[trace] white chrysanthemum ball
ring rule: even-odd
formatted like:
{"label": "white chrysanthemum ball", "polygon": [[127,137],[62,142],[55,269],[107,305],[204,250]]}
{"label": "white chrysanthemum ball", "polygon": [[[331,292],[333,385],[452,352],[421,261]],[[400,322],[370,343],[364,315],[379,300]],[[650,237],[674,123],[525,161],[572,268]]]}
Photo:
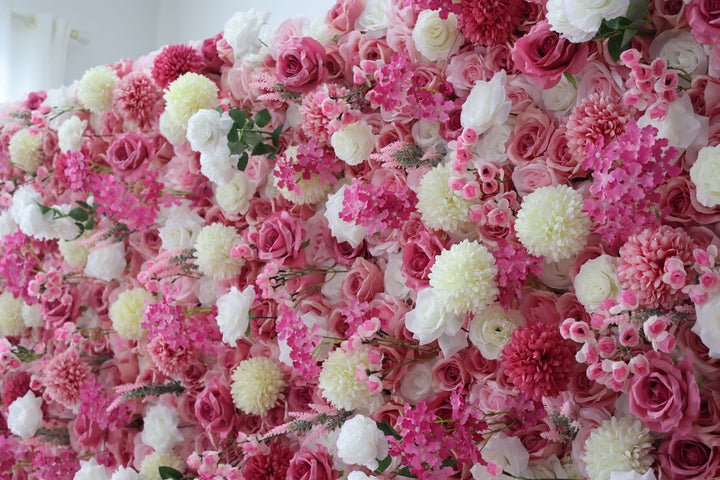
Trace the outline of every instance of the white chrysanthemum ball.
{"label": "white chrysanthemum ball", "polygon": [[642,474],[650,468],[653,462],[651,454],[652,448],[650,432],[637,417],[630,416],[619,419],[615,417],[605,421],[598,427],[591,432],[585,443],[585,453],[583,458],[590,480],[610,480],[611,472],[635,471]]}
{"label": "white chrysanthemum ball", "polygon": [[42,135],[37,131],[34,135],[27,127],[18,131],[11,137],[8,148],[12,163],[24,171],[34,173],[38,168],[42,162],[43,158],[42,145]]}
{"label": "white chrysanthemum ball", "polygon": [[90,251],[90,247],[85,245],[81,245],[71,240],[60,239],[58,242],[58,248],[66,263],[73,268],[84,269],[87,262]]}
{"label": "white chrysanthemum ball", "polygon": [[238,274],[243,262],[242,258],[233,258],[231,255],[231,250],[235,244],[239,242],[241,238],[234,228],[226,226],[220,223],[214,223],[204,227],[197,236],[194,248],[195,248],[196,264],[202,273],[220,280],[226,280]]}
{"label": "white chrysanthemum ball", "polygon": [[13,336],[20,335],[26,327],[22,315],[22,308],[24,304],[23,299],[17,299],[9,292],[5,291],[0,296],[0,337]]}
{"label": "white chrysanthemum ball", "polygon": [[123,338],[134,340],[140,340],[145,336],[146,332],[141,325],[146,300],[150,303],[153,299],[153,294],[143,288],[135,288],[121,293],[115,302],[110,305],[109,314],[114,330]]}
{"label": "white chrysanthemum ball", "polygon": [[456,314],[462,314],[469,311],[478,311],[487,305],[493,302],[498,293],[495,277],[498,273],[494,257],[485,246],[475,241],[464,240],[460,243],[454,245],[437,256],[429,274],[429,283],[434,290],[434,294],[447,310]]}
{"label": "white chrysanthemum ball", "polygon": [[464,198],[460,193],[449,188],[448,182],[452,176],[457,175],[452,171],[450,166],[438,165],[424,175],[420,183],[417,193],[418,200],[417,209],[421,213],[423,222],[431,228],[438,230],[444,230],[448,232],[456,232],[462,230],[464,226],[470,222],[470,208],[474,202]]}
{"label": "white chrysanthemum ball", "polygon": [[40,304],[28,305],[23,303],[22,309],[22,313],[23,321],[26,327],[31,328],[41,327],[45,325],[44,319],[41,314]]}
{"label": "white chrysanthemum ball", "polygon": [[232,374],[232,382],[231,391],[234,402],[237,408],[248,414],[263,415],[275,405],[287,384],[283,373],[277,363],[265,357],[253,357],[241,362]]}
{"label": "white chrysanthemum ball", "polygon": [[81,120],[78,116],[73,115],[61,124],[58,130],[58,146],[63,153],[80,150],[83,142],[83,135],[88,123],[86,120]]}
{"label": "white chrysanthemum ball", "polygon": [[562,185],[539,188],[525,197],[518,213],[515,228],[518,238],[531,255],[544,256],[547,260],[558,261],[574,257],[584,248],[590,228],[590,218],[583,210],[583,199],[581,194],[569,187]]}
{"label": "white chrysanthemum ball", "polygon": [[197,112],[203,109],[214,109],[217,104],[218,89],[215,83],[205,76],[195,73],[189,72],[184,74],[170,84],[164,95],[166,107],[160,118],[160,132],[173,143],[185,140],[189,119]]}
{"label": "white chrysanthemum ball", "polygon": [[370,402],[371,394],[366,384],[358,381],[355,376],[355,372],[358,366],[369,367],[369,361],[366,353],[360,352],[350,355],[339,348],[331,352],[323,364],[319,379],[319,385],[323,397],[337,408],[350,411]]}
{"label": "white chrysanthemum ball", "polygon": [[118,76],[111,67],[103,65],[92,68],[86,71],[78,84],[77,91],[77,96],[82,105],[94,113],[101,113],[111,108],[112,104],[114,88],[120,80]]}
{"label": "white chrysanthemum ball", "polygon": [[163,452],[154,451],[146,456],[142,461],[139,472],[139,476],[144,480],[162,480],[159,471],[159,466],[164,466],[169,467],[181,472],[185,470],[185,464],[181,458],[171,451]]}

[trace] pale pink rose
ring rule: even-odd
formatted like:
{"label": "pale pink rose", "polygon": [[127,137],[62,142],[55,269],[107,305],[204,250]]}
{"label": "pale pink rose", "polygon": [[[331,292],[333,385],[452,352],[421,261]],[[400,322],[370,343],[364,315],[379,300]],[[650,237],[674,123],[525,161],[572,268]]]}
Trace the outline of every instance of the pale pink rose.
{"label": "pale pink rose", "polygon": [[464,356],[458,353],[448,359],[444,358],[435,363],[432,370],[434,390],[439,391],[446,391],[450,392],[466,386],[469,382],[471,377],[464,366]]}
{"label": "pale pink rose", "polygon": [[213,378],[206,383],[205,388],[198,393],[195,399],[193,408],[194,412],[194,416],[203,428],[205,430],[223,437],[227,437],[234,428],[234,421],[237,417],[231,393],[227,385],[218,378]]}
{"label": "pale pink rose", "polygon": [[649,8],[653,24],[657,26],[659,32],[672,29],[686,29],[687,25],[685,14],[686,3],[682,0],[654,0],[649,3]]}
{"label": "pale pink rose", "polygon": [[275,30],[271,39],[271,48],[272,56],[276,57],[278,52],[289,42],[295,39],[303,37],[303,30],[310,24],[310,19],[304,16],[300,15],[293,17],[284,19]]}
{"label": "pale pink rose", "polygon": [[368,302],[378,293],[382,292],[384,289],[383,273],[379,267],[361,257],[357,257],[347,275],[343,280],[341,286],[341,295],[348,302],[352,299],[356,299],[361,302]]}
{"label": "pale pink rose", "polygon": [[372,61],[379,61],[382,63],[389,63],[394,52],[384,39],[378,39],[367,37],[366,35],[354,30],[343,36],[338,43],[338,49],[341,56],[343,57],[345,65],[345,78],[353,78],[353,66],[360,66],[361,62],[365,60]]}
{"label": "pale pink rose", "polygon": [[698,202],[695,192],[695,185],[691,180],[684,175],[668,179],[665,185],[661,187],[661,197],[658,205],[662,211],[667,212],[664,217],[668,224],[678,225],[679,226],[691,222],[695,222],[704,225],[709,225],[717,223],[720,219],[720,213],[715,209],[706,207]]}
{"label": "pale pink rose", "polygon": [[406,286],[414,290],[419,290],[429,286],[429,276],[430,270],[435,261],[436,256],[440,254],[448,246],[446,242],[442,242],[436,234],[423,229],[421,229],[412,240],[407,243],[403,249],[403,263],[401,271],[406,280],[405,282]]}
{"label": "pale pink rose", "polygon": [[505,70],[508,74],[517,73],[511,54],[511,50],[508,45],[500,44],[496,44],[488,47],[484,57],[484,65],[487,77],[491,79],[493,75],[501,70]]}
{"label": "pale pink rose", "polygon": [[327,13],[325,17],[326,24],[331,28],[341,34],[346,33],[354,29],[356,21],[362,13],[364,8],[364,2],[361,0],[338,0],[335,4]]}
{"label": "pale pink rose", "polygon": [[340,52],[337,45],[332,44],[326,47],[327,57],[325,64],[328,74],[326,80],[329,82],[345,82],[348,84],[353,84],[353,79],[345,77],[346,68],[345,61]]}
{"label": "pale pink rose", "polygon": [[392,296],[383,293],[379,293],[369,302],[368,309],[368,315],[372,318],[379,318],[383,330],[387,331],[389,334],[398,338],[404,337],[404,316],[410,309],[407,304]]}
{"label": "pale pink rose", "polygon": [[547,166],[555,173],[559,181],[580,178],[588,175],[574,157],[569,150],[566,134],[566,128],[564,124],[554,130],[549,140],[545,156]]}
{"label": "pale pink rose", "polygon": [[720,44],[720,5],[714,0],[692,0],[686,7],[686,17],[693,36],[698,43],[709,45],[716,45]]}
{"label": "pale pink rose", "polygon": [[101,428],[98,423],[90,419],[85,415],[77,415],[70,423],[69,433],[71,445],[77,451],[100,451],[102,448],[102,442],[105,440],[107,431]]}
{"label": "pale pink rose", "polygon": [[403,123],[387,123],[383,122],[379,131],[376,137],[376,148],[379,150],[393,142],[397,141],[407,143],[412,143],[413,141],[410,125]]}
{"label": "pale pink rose", "polygon": [[603,62],[596,60],[592,60],[585,65],[579,74],[580,78],[577,88],[577,99],[584,99],[595,93],[610,97],[619,97],[625,92],[624,79],[617,73],[610,70]]}
{"label": "pale pink rose", "polygon": [[519,438],[529,454],[531,460],[539,460],[546,459],[553,454],[559,458],[563,456],[564,447],[562,443],[549,440],[544,435],[548,433],[550,429],[546,423],[541,421],[534,426],[527,429],[521,430],[513,433],[513,436]]}
{"label": "pale pink rose", "polygon": [[552,292],[537,290],[533,290],[523,297],[519,310],[520,310],[527,323],[535,321],[550,323],[558,323],[562,320],[556,306],[558,297]]}
{"label": "pale pink rose", "polygon": [[525,163],[514,168],[511,178],[517,191],[520,196],[525,196],[541,187],[557,185],[560,183],[552,170],[548,168],[543,157],[538,157],[529,163]]}
{"label": "pale pink rose", "polygon": [[417,61],[418,56],[412,36],[412,31],[417,19],[417,15],[412,5],[400,0],[390,0],[386,11],[388,20],[388,26],[386,38],[388,44],[395,52],[408,52],[412,61]]}
{"label": "pale pink rose", "polygon": [[131,182],[140,178],[146,169],[154,154],[152,143],[143,132],[127,131],[116,136],[108,148],[106,157],[108,164],[112,167],[115,174],[121,178]]}
{"label": "pale pink rose", "polygon": [[507,407],[508,394],[504,392],[498,383],[493,380],[482,383],[476,383],[471,387],[470,400],[481,410],[485,412],[499,412],[505,410]]}
{"label": "pale pink rose", "polygon": [[311,90],[324,81],[327,75],[327,71],[324,65],[327,57],[323,46],[316,40],[310,37],[295,37],[286,42],[278,55],[275,73],[279,82],[291,91],[303,93]]}
{"label": "pale pink rose", "polygon": [[484,81],[489,79],[486,75],[483,56],[477,49],[459,53],[453,56],[448,64],[446,72],[447,80],[452,83],[456,95],[461,96],[467,96],[477,80]]}
{"label": "pale pink rose", "polygon": [[571,377],[569,386],[569,390],[573,395],[574,400],[580,407],[590,407],[601,408],[609,410],[613,409],[620,392],[615,392],[596,381],[588,379],[586,371],[587,369],[587,364],[577,364]]}
{"label": "pale pink rose", "polygon": [[339,476],[339,472],[332,467],[333,463],[327,448],[319,444],[316,444],[317,451],[307,450],[298,450],[291,459],[287,474],[287,480],[336,480]]}
{"label": "pale pink rose", "polygon": [[713,117],[720,114],[720,80],[707,75],[698,75],[693,78],[692,82],[692,86],[688,94],[692,102],[695,113],[708,117]]}
{"label": "pale pink rose", "polygon": [[468,350],[465,360],[465,367],[468,372],[478,383],[482,383],[492,378],[495,378],[498,366],[498,360],[488,360],[481,354],[480,350],[473,346],[471,346]]}
{"label": "pale pink rose", "polygon": [[302,223],[300,220],[284,211],[273,214],[263,222],[257,234],[257,238],[253,239],[258,251],[258,256],[262,261],[275,260],[284,261],[293,259],[299,254],[304,237],[304,233]]}

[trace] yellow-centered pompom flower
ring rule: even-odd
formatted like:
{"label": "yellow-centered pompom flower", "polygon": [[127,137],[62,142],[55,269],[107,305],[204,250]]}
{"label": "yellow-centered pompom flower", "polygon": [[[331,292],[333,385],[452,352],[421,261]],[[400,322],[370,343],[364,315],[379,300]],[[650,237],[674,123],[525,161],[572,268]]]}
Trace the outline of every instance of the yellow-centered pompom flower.
{"label": "yellow-centered pompom flower", "polygon": [[[72,241],[61,239],[58,242],[58,248],[64,259],[67,264],[74,268],[81,269],[85,267],[90,251],[90,246],[81,245]],[[86,234],[81,238],[87,238]]]}
{"label": "yellow-centered pompom flower", "polygon": [[198,235],[194,246],[195,250],[196,263],[201,273],[220,280],[226,280],[240,273],[243,262],[242,258],[232,258],[230,249],[242,239],[234,228],[226,226],[220,223],[215,223],[203,228]]}
{"label": "yellow-centered pompom flower", "polygon": [[13,336],[20,335],[26,327],[22,315],[22,308],[24,303],[21,299],[17,299],[9,292],[5,291],[0,296],[0,337]]}
{"label": "yellow-centered pompom flower", "polygon": [[146,480],[161,480],[162,478],[159,472],[159,467],[164,466],[169,467],[181,472],[185,470],[185,465],[182,459],[177,455],[171,451],[163,452],[154,451],[146,456],[141,463],[139,472],[139,478]]}
{"label": "yellow-centered pompom flower", "polygon": [[524,198],[515,223],[517,237],[530,254],[537,256],[543,256],[549,261],[558,261],[574,257],[584,248],[590,228],[590,218],[583,210],[583,199],[581,194],[569,187],[562,185],[539,188]]}
{"label": "yellow-centered pompom flower", "polygon": [[42,135],[39,133],[33,135],[27,127],[15,133],[10,140],[8,148],[12,163],[25,172],[34,173],[38,168],[42,162],[43,158],[42,145]]}
{"label": "yellow-centered pompom flower", "polygon": [[470,208],[476,202],[463,198],[462,194],[453,190],[448,186],[448,180],[457,173],[452,171],[450,166],[438,165],[424,175],[420,183],[417,193],[418,200],[417,209],[421,213],[423,222],[430,227],[437,230],[444,230],[451,233],[462,231],[470,222]]}
{"label": "yellow-centered pompom flower", "polygon": [[367,369],[369,365],[367,354],[362,352],[357,352],[350,356],[339,348],[331,352],[323,364],[319,379],[319,385],[323,397],[337,408],[349,411],[368,403],[371,395],[366,384],[357,380],[355,374],[358,367]]}
{"label": "yellow-centered pompom flower", "polygon": [[108,66],[97,66],[86,71],[78,84],[77,91],[77,96],[83,106],[94,113],[101,113],[112,108],[113,92],[115,87],[120,80],[114,70]]}
{"label": "yellow-centered pompom flower", "polygon": [[477,312],[487,305],[493,302],[498,293],[495,277],[498,273],[494,257],[485,246],[475,241],[464,240],[444,251],[437,257],[429,275],[429,282],[437,299],[442,303],[448,311],[460,316],[469,311]]}
{"label": "yellow-centered pompom flower", "polygon": [[235,405],[242,411],[248,414],[263,415],[275,405],[287,384],[283,374],[276,362],[264,357],[253,357],[241,362],[232,374],[232,381],[231,392]]}
{"label": "yellow-centered pompom flower", "polygon": [[592,431],[585,443],[585,454],[583,458],[589,478],[593,480],[610,480],[611,471],[624,472],[635,471],[643,475],[652,466],[653,460],[651,455],[652,447],[649,430],[643,426],[641,421],[633,416],[628,416],[621,419],[615,417],[605,421],[598,427]]}
{"label": "yellow-centered pompom flower", "polygon": [[160,129],[162,134],[172,142],[176,143],[185,139],[188,121],[197,111],[204,109],[213,109],[217,106],[218,98],[218,89],[214,82],[202,75],[188,71],[170,84],[164,95],[166,106],[160,118]]}
{"label": "yellow-centered pompom flower", "polygon": [[146,300],[153,301],[153,294],[143,288],[135,288],[127,291],[120,294],[115,302],[109,307],[109,316],[112,322],[114,329],[121,337],[132,340],[140,340],[145,336],[146,332],[141,325]]}

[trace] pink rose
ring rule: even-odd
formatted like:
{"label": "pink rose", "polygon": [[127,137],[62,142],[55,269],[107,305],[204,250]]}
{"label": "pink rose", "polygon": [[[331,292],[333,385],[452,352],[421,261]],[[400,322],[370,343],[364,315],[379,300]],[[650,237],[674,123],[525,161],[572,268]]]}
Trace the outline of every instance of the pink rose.
{"label": "pink rose", "polygon": [[198,393],[194,403],[194,414],[197,419],[204,429],[223,438],[228,437],[234,426],[234,421],[236,417],[235,408],[232,397],[228,388],[220,382],[217,378],[208,381],[204,389]]}
{"label": "pink rose", "polygon": [[488,79],[486,78],[482,55],[477,50],[471,50],[454,55],[451,59],[446,72],[447,80],[452,83],[455,93],[459,96],[467,96],[472,89],[476,81]]}
{"label": "pink rose", "polygon": [[364,4],[363,0],[337,0],[334,6],[326,13],[325,21],[329,27],[341,34],[346,33],[354,29],[355,23],[364,10]]}
{"label": "pink rose", "polygon": [[444,358],[438,361],[432,368],[433,382],[436,391],[452,391],[465,386],[469,383],[471,377],[464,366],[465,361],[464,356],[458,353],[447,359]]}
{"label": "pink rose", "polygon": [[344,300],[349,301],[354,298],[361,302],[369,302],[376,294],[384,291],[384,283],[383,274],[379,267],[361,257],[356,258],[347,276],[342,280],[340,292]]}
{"label": "pink rose", "polygon": [[298,218],[292,216],[285,211],[273,214],[264,221],[260,229],[257,233],[257,238],[253,239],[253,243],[257,246],[259,258],[264,261],[273,260],[284,261],[290,259],[294,259],[300,251],[302,245],[304,233],[302,223]]}
{"label": "pink rose", "polygon": [[695,184],[685,176],[670,178],[662,188],[660,200],[658,205],[662,211],[667,212],[663,219],[670,224],[679,225],[691,222],[695,222],[703,225],[709,225],[720,221],[720,213],[717,213],[716,209],[706,207],[698,202],[695,190]]}
{"label": "pink rose", "polygon": [[658,449],[658,454],[664,478],[675,480],[694,479],[704,479],[717,478],[717,470],[720,463],[720,448],[712,442],[711,438],[704,435],[683,434],[676,432],[663,438],[663,442]]}
{"label": "pink rose", "polygon": [[649,6],[651,14],[652,23],[658,27],[658,31],[664,31],[669,29],[678,28],[685,29],[686,25],[685,10],[686,4],[681,0],[652,0]]}
{"label": "pink rose", "polygon": [[720,80],[711,76],[701,75],[693,77],[692,86],[688,93],[693,104],[695,113],[708,117],[713,117],[720,114]]}
{"label": "pink rose", "polygon": [[304,93],[309,91],[324,81],[327,75],[327,71],[324,65],[327,57],[324,47],[316,40],[310,37],[295,38],[289,39],[278,55],[276,67],[276,76],[279,82],[291,91]]}
{"label": "pink rose", "polygon": [[692,357],[688,356],[676,366],[668,356],[650,350],[645,355],[649,363],[649,372],[645,375],[637,375],[632,378],[629,389],[629,411],[641,419],[646,427],[654,431],[664,433],[674,431],[683,434],[690,433],[693,421],[698,417],[700,406],[699,388],[692,371]]}
{"label": "pink rose", "polygon": [[585,177],[586,173],[569,150],[567,138],[566,134],[567,130],[564,124],[554,130],[549,140],[545,156],[547,165],[559,178],[566,179],[572,179]]}
{"label": "pink rose", "polygon": [[71,443],[77,451],[81,451],[86,448],[93,451],[98,451],[102,450],[101,444],[105,439],[107,429],[101,428],[98,423],[91,419],[86,415],[78,415],[71,423],[72,426],[69,430]]}
{"label": "pink rose", "polygon": [[125,180],[132,181],[139,179],[152,158],[153,152],[152,144],[146,135],[140,132],[132,131],[118,134],[108,148],[107,153],[107,161],[117,175]]}
{"label": "pink rose", "polygon": [[533,106],[525,110],[517,117],[514,129],[510,135],[506,143],[506,151],[509,161],[515,165],[522,165],[530,162],[541,155],[547,150],[550,139],[556,127],[556,123],[554,117],[543,110]]}
{"label": "pink rose", "polygon": [[557,309],[557,303],[558,297],[554,293],[545,291],[533,290],[523,297],[522,302],[519,308],[527,323],[535,321],[550,323],[558,323],[562,320]]}
{"label": "pink rose", "polygon": [[520,196],[525,196],[541,187],[556,185],[560,183],[552,170],[548,168],[543,157],[539,157],[529,163],[525,163],[514,168],[511,178],[517,191]]}
{"label": "pink rose", "polygon": [[529,77],[543,89],[548,89],[558,84],[565,72],[572,74],[578,73],[586,63],[589,52],[589,47],[587,43],[573,43],[551,30],[550,25],[546,19],[533,26],[527,34],[518,39],[512,49],[512,57],[516,68]]}
{"label": "pink rose", "polygon": [[339,476],[339,472],[332,467],[332,460],[326,447],[316,444],[317,452],[309,450],[300,450],[296,452],[291,460],[287,473],[287,480],[336,480]]}
{"label": "pink rose", "polygon": [[429,286],[429,276],[430,270],[435,261],[435,257],[441,253],[446,247],[437,235],[428,231],[423,229],[414,237],[412,242],[408,243],[403,250],[403,263],[401,271],[406,280],[405,282],[406,286],[414,290],[419,290]]}
{"label": "pink rose", "polygon": [[698,43],[709,45],[716,45],[720,43],[720,4],[715,0],[693,0],[686,6],[686,17],[693,36]]}
{"label": "pink rose", "polygon": [[480,350],[473,346],[474,347],[469,348],[465,360],[465,367],[468,372],[477,382],[482,383],[494,377],[498,368],[498,360],[489,360],[484,357],[480,351]]}

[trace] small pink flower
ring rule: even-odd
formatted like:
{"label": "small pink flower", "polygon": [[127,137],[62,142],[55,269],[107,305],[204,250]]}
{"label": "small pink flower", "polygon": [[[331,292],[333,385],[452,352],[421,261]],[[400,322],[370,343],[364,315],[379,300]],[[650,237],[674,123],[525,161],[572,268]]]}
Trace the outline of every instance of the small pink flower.
{"label": "small pink flower", "polygon": [[591,333],[589,325],[583,321],[576,321],[570,328],[570,338],[578,343],[587,341],[591,337]]}
{"label": "small pink flower", "polygon": [[712,289],[718,282],[718,278],[717,273],[713,272],[707,272],[702,274],[699,278],[699,284],[704,288],[708,290]]}
{"label": "small pink flower", "polygon": [[630,347],[634,346],[638,343],[639,337],[637,329],[632,326],[628,326],[621,330],[619,340],[622,346]]}
{"label": "small pink flower", "polygon": [[616,346],[615,342],[614,337],[604,337],[598,341],[597,347],[603,357],[608,357],[614,354],[616,350]]}
{"label": "small pink flower", "polygon": [[643,325],[643,330],[645,334],[648,338],[652,338],[656,337],[665,331],[667,325],[663,317],[653,316],[645,321]]}
{"label": "small pink flower", "polygon": [[649,370],[649,363],[647,359],[644,355],[639,355],[641,356],[636,356],[632,358],[629,362],[629,366],[633,374],[638,375],[646,375]]}
{"label": "small pink flower", "polygon": [[488,474],[492,476],[498,476],[502,474],[503,472],[503,468],[498,464],[492,461],[488,462],[487,466],[486,466]]}

